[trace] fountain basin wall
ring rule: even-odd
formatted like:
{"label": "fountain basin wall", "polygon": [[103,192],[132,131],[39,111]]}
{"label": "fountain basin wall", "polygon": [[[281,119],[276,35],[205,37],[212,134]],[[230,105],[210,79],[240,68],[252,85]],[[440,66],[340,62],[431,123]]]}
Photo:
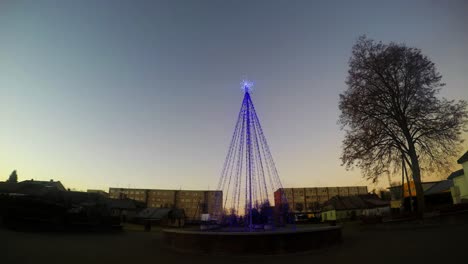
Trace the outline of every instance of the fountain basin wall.
{"label": "fountain basin wall", "polygon": [[212,231],[192,231],[176,229],[167,229],[163,230],[163,239],[165,246],[171,249],[182,252],[198,253],[220,255],[239,255],[262,254],[283,254],[308,251],[325,247],[341,242],[342,237],[341,226],[327,226],[325,227],[318,227],[302,228],[297,230],[285,229],[272,231],[254,232],[234,232]]}

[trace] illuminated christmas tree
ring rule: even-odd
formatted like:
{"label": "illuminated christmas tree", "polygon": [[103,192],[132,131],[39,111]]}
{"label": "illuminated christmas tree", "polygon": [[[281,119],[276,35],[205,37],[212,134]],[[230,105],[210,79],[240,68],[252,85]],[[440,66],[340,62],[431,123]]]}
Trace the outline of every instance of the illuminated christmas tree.
{"label": "illuminated christmas tree", "polygon": [[[242,88],[244,92],[244,96],[240,110],[219,182],[218,189],[223,191],[223,207],[226,215],[224,217],[230,220],[231,225],[234,222],[247,228],[251,231],[258,228],[272,227],[274,222],[273,216],[273,212],[276,211],[278,216],[286,216],[288,209],[287,202],[284,193],[281,191],[275,194],[280,197],[274,197],[275,190],[282,190],[282,185],[273,158],[250,95],[252,90],[253,83],[246,81],[242,81]],[[275,200],[276,209],[274,210],[272,202]]]}

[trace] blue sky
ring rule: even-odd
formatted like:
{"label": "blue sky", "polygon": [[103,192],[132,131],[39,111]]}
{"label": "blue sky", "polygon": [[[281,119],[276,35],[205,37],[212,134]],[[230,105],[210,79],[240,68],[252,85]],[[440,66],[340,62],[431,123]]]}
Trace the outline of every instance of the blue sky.
{"label": "blue sky", "polygon": [[[0,118],[2,125],[0,132],[0,176],[6,179],[13,169],[17,169],[20,179],[59,179],[68,187],[80,189],[118,187],[213,189],[217,183],[243,95],[239,83],[245,76],[256,82],[252,96],[284,185],[288,187],[368,184],[360,175],[359,170],[345,171],[339,159],[343,134],[338,124],[338,95],[346,89],[344,82],[352,46],[362,33],[376,40],[401,42],[419,48],[435,62],[446,85],[440,94],[450,99],[468,99],[468,34],[466,13],[468,6],[464,1],[342,1],[86,1],[0,1]],[[388,184],[386,177],[380,184]]]}

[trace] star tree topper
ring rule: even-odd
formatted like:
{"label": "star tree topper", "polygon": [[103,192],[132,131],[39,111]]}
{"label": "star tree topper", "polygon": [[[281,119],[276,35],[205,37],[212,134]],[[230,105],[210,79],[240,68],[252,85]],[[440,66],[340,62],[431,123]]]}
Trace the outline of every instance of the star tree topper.
{"label": "star tree topper", "polygon": [[250,93],[252,90],[253,84],[254,86],[253,82],[247,80],[243,80],[241,83],[242,87],[240,88],[246,93]]}

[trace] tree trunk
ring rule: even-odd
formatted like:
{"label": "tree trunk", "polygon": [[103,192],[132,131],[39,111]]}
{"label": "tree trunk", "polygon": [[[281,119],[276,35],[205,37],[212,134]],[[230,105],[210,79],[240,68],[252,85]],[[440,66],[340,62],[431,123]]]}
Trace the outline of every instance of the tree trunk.
{"label": "tree trunk", "polygon": [[[410,199],[409,202],[410,200],[410,212],[412,212],[414,211],[413,206],[413,198],[411,188],[410,181],[406,167],[406,164],[402,165],[404,166],[404,174],[406,178],[407,181],[408,191]],[[414,181],[413,182],[414,184]]]}
{"label": "tree trunk", "polygon": [[424,191],[422,185],[420,169],[418,157],[417,157],[414,145],[409,147],[409,153],[411,161],[411,167],[413,179],[416,191],[418,218],[422,218],[425,210],[424,193]]}

